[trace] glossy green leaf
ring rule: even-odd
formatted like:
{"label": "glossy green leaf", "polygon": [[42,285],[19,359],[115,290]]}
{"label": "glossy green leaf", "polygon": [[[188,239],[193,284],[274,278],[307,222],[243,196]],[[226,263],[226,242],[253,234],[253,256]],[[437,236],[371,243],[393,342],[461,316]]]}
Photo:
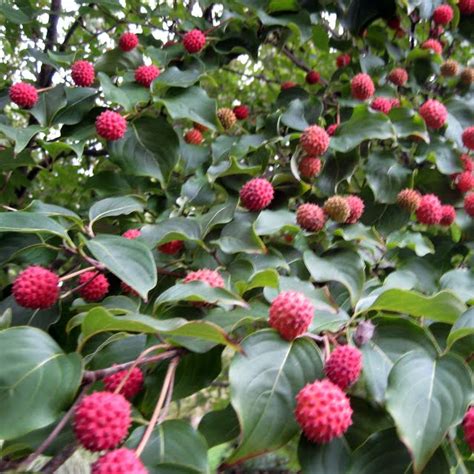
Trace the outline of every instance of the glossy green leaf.
{"label": "glossy green leaf", "polygon": [[55,118],[59,111],[64,108],[67,104],[65,89],[63,85],[58,85],[52,89],[42,93],[39,95],[39,99],[35,106],[31,110],[31,114],[34,116],[41,126],[45,127],[54,124]]}
{"label": "glossy green leaf", "polygon": [[203,73],[196,69],[186,70],[181,70],[174,66],[171,66],[161,73],[158,78],[154,81],[152,86],[153,90],[159,90],[165,87],[174,87],[187,88],[195,84]]}
{"label": "glossy green leaf", "polygon": [[151,247],[154,247],[159,244],[168,242],[172,240],[181,240],[201,243],[200,237],[201,235],[201,228],[198,222],[192,218],[176,217],[164,221],[154,225],[146,225],[141,229],[142,233],[141,239]]}
{"label": "glossy green leaf", "polygon": [[455,269],[443,274],[440,280],[440,285],[441,289],[450,290],[466,303],[474,299],[474,274],[471,270],[465,269]]}
{"label": "glossy green leaf", "polygon": [[387,240],[387,249],[403,248],[407,248],[415,252],[418,256],[422,257],[428,254],[431,254],[435,252],[432,242],[425,236],[418,232],[411,232],[406,230],[404,231],[397,231],[390,234]]}
{"label": "glossy green leaf", "polygon": [[326,444],[318,444],[310,442],[302,435],[298,447],[298,457],[302,470],[302,474],[311,474],[315,473],[328,474],[346,474],[350,459],[350,451],[344,438],[337,438]]}
{"label": "glossy green leaf", "polygon": [[31,125],[25,128],[15,127],[11,127],[7,125],[0,123],[0,132],[13,142],[15,143],[14,149],[15,153],[20,153],[28,144],[33,137],[40,132],[43,131],[43,128],[37,125]]}
{"label": "glossy green leaf", "polygon": [[6,212],[0,213],[0,232],[40,233],[53,234],[62,237],[66,237],[66,229],[52,219],[41,215],[28,212],[19,211],[15,212]]}
{"label": "glossy green leaf", "polygon": [[447,342],[449,348],[458,340],[469,336],[474,335],[474,309],[471,308],[461,315],[457,321],[453,325],[448,337]]}
{"label": "glossy green leaf", "polygon": [[134,212],[143,212],[144,206],[142,201],[132,196],[121,196],[119,197],[113,197],[104,199],[93,204],[89,211],[89,218],[91,227],[98,220],[108,217],[130,214]]}

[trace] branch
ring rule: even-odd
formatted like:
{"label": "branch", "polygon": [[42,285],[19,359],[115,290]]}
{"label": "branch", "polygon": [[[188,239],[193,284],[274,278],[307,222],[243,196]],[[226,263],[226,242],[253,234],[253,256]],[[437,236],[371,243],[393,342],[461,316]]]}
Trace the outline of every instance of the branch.
{"label": "branch", "polygon": [[235,70],[227,67],[222,67],[223,70],[245,77],[253,78],[264,81],[268,83],[272,83],[279,84],[279,81],[277,81],[273,79],[267,78],[265,75],[261,74],[254,74],[254,75],[238,71]]}
{"label": "branch", "polygon": [[68,460],[76,450],[78,446],[78,442],[73,442],[65,447],[63,450],[54,457],[41,469],[41,473],[49,474],[53,474],[57,472],[58,468]]}
{"label": "branch", "polygon": [[294,54],[288,47],[284,46],[282,49],[282,51],[293,63],[306,72],[312,71],[311,70],[311,68],[302,60],[296,57]]}

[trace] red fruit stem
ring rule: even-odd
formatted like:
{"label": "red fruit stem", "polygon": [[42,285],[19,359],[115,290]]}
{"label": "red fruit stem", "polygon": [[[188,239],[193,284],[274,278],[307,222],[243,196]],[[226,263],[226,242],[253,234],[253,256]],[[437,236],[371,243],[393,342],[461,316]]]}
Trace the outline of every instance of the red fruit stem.
{"label": "red fruit stem", "polygon": [[95,269],[95,267],[94,266],[90,266],[69,274],[67,274],[59,278],[60,281],[65,281],[76,277],[84,273]]}

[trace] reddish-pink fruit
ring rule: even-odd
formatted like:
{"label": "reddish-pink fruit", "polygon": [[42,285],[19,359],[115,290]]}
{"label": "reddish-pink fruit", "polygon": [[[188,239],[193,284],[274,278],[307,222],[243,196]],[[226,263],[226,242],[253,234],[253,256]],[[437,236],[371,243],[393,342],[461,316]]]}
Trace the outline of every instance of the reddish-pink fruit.
{"label": "reddish-pink fruit", "polygon": [[76,437],[82,446],[91,451],[100,451],[108,449],[112,449],[122,442],[127,435],[131,422],[131,407],[129,402],[125,399],[123,395],[110,393],[111,392],[95,392],[85,397],[78,405],[75,410],[73,426]]}
{"label": "reddish-pink fruit", "polygon": [[124,294],[127,294],[133,296],[139,296],[138,292],[129,286],[129,285],[122,281],[120,284],[121,290]]}
{"label": "reddish-pink fruit", "polygon": [[238,105],[240,106],[235,106],[233,109],[234,114],[238,120],[244,120],[248,117],[249,113],[249,107],[245,105]]}
{"label": "reddish-pink fruit", "polygon": [[358,222],[364,211],[365,207],[363,200],[359,197],[355,195],[351,195],[346,198],[346,202],[347,202],[350,208],[350,214],[346,222],[348,224],[354,224]]}
{"label": "reddish-pink fruit", "polygon": [[443,226],[449,226],[455,221],[456,217],[456,213],[455,208],[451,205],[442,205],[442,214],[441,218],[440,223]]}
{"label": "reddish-pink fruit", "polygon": [[379,111],[385,114],[389,113],[392,107],[392,100],[388,98],[382,97],[378,97],[373,100],[371,104],[371,108],[374,110]]}
{"label": "reddish-pink fruit", "polygon": [[349,399],[339,387],[327,379],[324,379],[308,384],[300,391],[296,397],[295,417],[305,436],[309,440],[316,443],[324,444],[329,442],[335,438],[341,437],[348,429],[352,423],[352,411]]}
{"label": "reddish-pink fruit", "polygon": [[160,75],[160,71],[158,67],[154,65],[142,65],[135,70],[135,81],[143,86],[148,88],[155,79]]}
{"label": "reddish-pink fruit", "polygon": [[74,82],[77,86],[84,87],[88,87],[94,83],[95,77],[95,72],[93,64],[87,61],[83,60],[79,60],[74,63],[71,67],[71,76]]}
{"label": "reddish-pink fruit", "polygon": [[272,185],[268,180],[261,178],[254,178],[244,184],[240,191],[240,198],[242,206],[250,211],[255,212],[262,210],[269,206],[274,196],[274,190]]}
{"label": "reddish-pink fruit", "polygon": [[462,134],[462,139],[464,146],[471,150],[474,150],[474,126],[472,126],[465,129]]}
{"label": "reddish-pink fruit", "polygon": [[399,30],[401,26],[401,22],[399,17],[395,16],[387,20],[387,24],[389,27],[390,28],[394,30]]}
{"label": "reddish-pink fruit", "polygon": [[[80,286],[86,284],[79,289],[79,293],[84,300],[88,302],[93,302],[102,300],[107,294],[109,290],[109,282],[107,278],[102,274],[95,271],[89,271],[84,273],[79,276],[78,282]],[[85,283],[89,281],[89,283]]]}
{"label": "reddish-pink fruit", "polygon": [[340,54],[336,59],[336,64],[338,68],[340,68],[347,67],[351,62],[351,56],[348,54]]}
{"label": "reddish-pink fruit", "polygon": [[442,216],[442,206],[440,201],[438,197],[433,194],[428,194],[421,197],[420,203],[416,211],[417,218],[420,223],[428,225],[439,224]]}
{"label": "reddish-pink fruit", "polygon": [[141,234],[141,233],[140,229],[135,229],[131,228],[133,229],[129,229],[122,234],[122,237],[132,240],[138,238]]}
{"label": "reddish-pink fruit", "polygon": [[311,85],[316,84],[320,82],[321,76],[319,72],[312,70],[308,72],[305,78],[306,82]]}
{"label": "reddish-pink fruit", "polygon": [[293,88],[297,86],[297,83],[296,83],[292,81],[286,81],[281,84],[281,90],[287,90]]}
{"label": "reddish-pink fruit", "polygon": [[363,73],[359,73],[352,79],[351,84],[351,93],[354,98],[360,100],[366,100],[370,98],[374,95],[375,91],[375,87],[373,82],[371,78],[368,74]]}
{"label": "reddish-pink fruit", "polygon": [[113,141],[121,139],[125,134],[127,127],[127,120],[118,113],[108,110],[101,113],[97,118],[95,124],[98,135],[106,139],[106,140]]}
{"label": "reddish-pink fruit", "polygon": [[186,50],[190,53],[196,53],[202,50],[206,43],[206,37],[204,33],[198,29],[193,29],[185,34],[183,38],[183,45]]}
{"label": "reddish-pink fruit", "polygon": [[133,450],[126,448],[119,448],[121,449],[114,450],[107,453],[98,459],[92,466],[91,474],[146,474],[149,472],[138,458]]}
{"label": "reddish-pink fruit", "polygon": [[463,422],[463,428],[465,440],[467,444],[471,451],[474,451],[474,405],[467,410],[467,411],[464,417]]}
{"label": "reddish-pink fruit", "polygon": [[415,212],[418,208],[420,204],[422,196],[417,190],[407,188],[399,192],[397,196],[397,202],[400,207],[406,210],[411,213]]}
{"label": "reddish-pink fruit", "polygon": [[294,291],[283,291],[273,301],[270,307],[269,314],[269,322],[270,326],[277,330],[281,337],[286,340],[290,341],[305,333],[309,327],[313,319],[314,313],[314,307],[310,300],[301,293]]}
{"label": "reddish-pink fruit", "polygon": [[359,349],[355,347],[347,345],[341,345],[334,349],[325,364],[324,371],[329,380],[343,390],[347,388],[357,381],[360,375],[362,368],[362,355]]}
{"label": "reddish-pink fruit", "polygon": [[419,109],[419,112],[428,127],[435,129],[441,128],[446,122],[448,114],[446,108],[443,104],[436,100],[432,99],[428,99]]}
{"label": "reddish-pink fruit", "polygon": [[184,139],[188,144],[199,145],[204,141],[203,135],[202,134],[198,129],[194,128],[190,130],[188,130],[185,134]]}
{"label": "reddish-pink fruit", "polygon": [[334,135],[339,125],[340,124],[334,123],[336,124],[332,124],[327,127],[326,130],[327,133],[330,137]]}
{"label": "reddish-pink fruit", "polygon": [[424,49],[428,49],[438,54],[442,54],[443,48],[442,44],[437,40],[433,38],[431,38],[422,43],[421,48]]}
{"label": "reddish-pink fruit", "polygon": [[469,193],[471,194],[466,195],[464,199],[464,208],[466,212],[470,217],[474,217],[474,193]]}
{"label": "reddish-pink fruit", "polygon": [[392,70],[388,76],[388,80],[397,86],[401,86],[405,85],[408,80],[408,74],[406,70],[402,68],[396,68]]}
{"label": "reddish-pink fruit", "polygon": [[138,38],[136,34],[130,32],[126,32],[121,35],[119,39],[119,46],[122,51],[127,52],[131,51],[132,50],[138,46],[139,42]]}
{"label": "reddish-pink fruit", "polygon": [[106,391],[111,392],[115,392],[126,376],[126,380],[118,393],[130,400],[142,390],[144,381],[143,373],[140,368],[134,367],[131,371],[127,369],[117,372],[108,376],[103,379]]}
{"label": "reddish-pink fruit", "polygon": [[470,171],[470,172],[474,171],[474,162],[470,156],[466,154],[462,154],[460,158],[462,165],[463,169],[466,171]]}
{"label": "reddish-pink fruit", "polygon": [[391,98],[390,100],[389,98],[391,105],[392,108],[396,108],[400,107],[400,102],[399,100],[395,98]]}
{"label": "reddish-pink fruit", "polygon": [[348,202],[346,197],[336,195],[328,198],[325,202],[323,208],[326,215],[334,221],[338,223],[346,223],[350,216],[351,210]]}
{"label": "reddish-pink fruit", "polygon": [[322,208],[315,204],[306,203],[299,206],[296,213],[296,221],[300,227],[311,232],[317,232],[321,230],[324,226],[327,218]]}
{"label": "reddish-pink fruit", "polygon": [[305,152],[309,155],[320,156],[324,154],[327,150],[329,146],[330,142],[330,138],[327,132],[323,128],[316,125],[313,125],[306,128],[303,132],[300,137],[300,143]]}
{"label": "reddish-pink fruit", "polygon": [[49,308],[55,304],[59,297],[59,278],[55,273],[40,266],[29,266],[18,275],[13,285],[12,292],[17,304],[23,307],[31,309],[45,309]]}
{"label": "reddish-pink fruit", "polygon": [[183,249],[184,245],[183,241],[179,240],[173,240],[171,241],[166,243],[158,246],[158,250],[164,254],[173,255],[179,252]]}
{"label": "reddish-pink fruit", "polygon": [[470,191],[474,188],[474,177],[471,171],[464,171],[464,172],[457,174],[455,179],[455,183],[458,190],[462,193],[466,193]]}
{"label": "reddish-pink fruit", "polygon": [[183,283],[188,283],[194,281],[201,281],[205,283],[214,288],[223,288],[225,285],[224,281],[222,277],[218,271],[204,268],[206,269],[202,269],[188,273],[188,275],[184,278]]}
{"label": "reddish-pink fruit", "polygon": [[203,133],[207,131],[208,129],[209,128],[204,125],[200,124],[196,122],[193,122],[193,127]]}
{"label": "reddish-pink fruit", "polygon": [[305,179],[311,179],[319,175],[321,171],[322,164],[320,159],[316,157],[310,156],[306,156],[300,160],[299,167],[298,167],[300,175]]}
{"label": "reddish-pink fruit", "polygon": [[474,0],[459,0],[458,7],[461,13],[462,14],[467,16],[470,15],[474,14]]}
{"label": "reddish-pink fruit", "polygon": [[436,24],[441,25],[445,25],[449,24],[452,20],[454,15],[453,11],[452,6],[444,4],[446,5],[441,5],[436,8],[433,13],[433,20]]}
{"label": "reddish-pink fruit", "polygon": [[16,104],[20,107],[25,109],[29,109],[33,107],[37,102],[39,98],[37,90],[31,84],[20,82],[12,85],[9,90],[9,94],[10,100]]}

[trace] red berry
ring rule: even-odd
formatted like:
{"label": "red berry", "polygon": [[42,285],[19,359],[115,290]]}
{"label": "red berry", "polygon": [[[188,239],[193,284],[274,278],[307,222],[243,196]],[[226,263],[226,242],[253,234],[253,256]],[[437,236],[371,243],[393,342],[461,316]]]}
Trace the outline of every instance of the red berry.
{"label": "red berry", "polygon": [[196,53],[202,50],[206,43],[206,38],[203,32],[198,29],[193,29],[185,34],[183,38],[183,45],[186,50],[190,53]]}
{"label": "red berry", "polygon": [[322,444],[330,442],[331,440],[342,436],[352,424],[352,411],[349,399],[339,387],[328,380],[325,379],[316,381],[311,384],[307,384],[298,394],[296,398],[295,418],[307,439],[313,442]]}
{"label": "red berry", "polygon": [[336,196],[329,197],[325,202],[323,208],[326,215],[334,221],[338,223],[346,223],[351,215],[351,209],[348,202],[347,198],[342,196],[334,195]]}
{"label": "red berry", "polygon": [[374,95],[375,91],[375,87],[373,82],[371,78],[368,74],[363,73],[359,73],[352,79],[351,84],[351,91],[353,98],[360,100],[366,100],[370,98]]}
{"label": "red berry", "polygon": [[419,108],[419,112],[428,127],[435,129],[441,128],[446,122],[448,114],[446,108],[443,104],[436,100],[429,99]]}
{"label": "red berry", "polygon": [[474,188],[474,177],[471,171],[465,171],[464,172],[457,174],[455,178],[455,183],[458,190],[462,193],[466,193]]}
{"label": "red berry", "polygon": [[138,238],[141,234],[141,233],[140,229],[135,229],[131,228],[133,229],[129,229],[122,234],[122,237],[132,240]]}
{"label": "red berry", "polygon": [[346,222],[348,224],[354,224],[358,222],[364,211],[365,207],[363,200],[359,196],[351,195],[346,198],[346,202],[347,202],[350,208],[350,215]]}
{"label": "red berry", "polygon": [[406,70],[402,68],[396,68],[392,70],[388,76],[388,80],[397,86],[401,86],[405,85],[408,80],[408,74]]}
{"label": "red berry", "polygon": [[158,246],[158,250],[163,253],[171,255],[175,254],[179,252],[183,249],[184,245],[183,241],[179,240],[173,240],[171,241]]}
{"label": "red berry", "polygon": [[188,130],[185,134],[184,139],[188,144],[199,145],[203,142],[204,138],[201,132],[195,128]]}
{"label": "red berry", "polygon": [[431,38],[422,43],[421,48],[424,49],[429,49],[438,54],[442,54],[443,47],[441,43],[437,40],[433,38]]}
{"label": "red berry", "polygon": [[462,14],[467,16],[470,15],[474,14],[474,0],[459,0],[458,7],[461,13]]}
{"label": "red berry", "polygon": [[347,345],[341,345],[334,349],[325,364],[324,371],[329,380],[335,384],[340,388],[344,390],[356,382],[360,375],[362,368],[362,355],[359,349],[355,347]]}
{"label": "red berry", "polygon": [[442,215],[442,206],[438,197],[433,194],[428,194],[421,197],[420,203],[416,211],[416,215],[419,222],[423,224],[431,225],[440,223]]}
{"label": "red berry", "polygon": [[330,139],[328,134],[323,128],[316,125],[313,125],[306,128],[300,137],[300,143],[305,152],[309,155],[320,156],[324,154],[328,149],[330,143]]}
{"label": "red berry", "polygon": [[445,25],[449,24],[452,20],[454,15],[453,10],[450,5],[440,5],[434,10],[433,15],[433,20],[436,24],[441,25]]}
{"label": "red berry", "polygon": [[242,206],[250,211],[255,212],[262,210],[269,206],[274,196],[274,190],[272,185],[268,180],[261,178],[254,178],[247,182],[240,190],[240,198]]}
{"label": "red berry", "polygon": [[88,87],[94,83],[95,77],[94,65],[87,61],[83,60],[79,60],[74,63],[71,67],[71,76],[74,82],[77,86],[84,87]]}
{"label": "red berry", "polygon": [[245,105],[238,105],[240,106],[235,106],[233,109],[233,111],[235,115],[238,120],[244,120],[248,117],[249,113],[249,107]]}
{"label": "red berry", "polygon": [[397,196],[397,202],[400,207],[406,210],[411,213],[415,212],[418,208],[420,204],[422,196],[418,191],[411,189],[407,188],[399,192]]}
{"label": "red berry", "polygon": [[474,150],[474,126],[472,126],[465,129],[462,134],[462,139],[463,143],[468,149],[473,150]]}
{"label": "red berry", "polygon": [[78,405],[75,410],[73,423],[75,435],[82,446],[91,451],[100,451],[115,448],[118,444],[122,442],[127,435],[131,422],[131,408],[130,404],[122,395],[105,392],[96,392],[85,397]]}
{"label": "red berry", "polygon": [[277,330],[281,337],[286,340],[290,341],[305,333],[309,327],[313,319],[314,313],[314,307],[310,300],[301,293],[294,291],[283,291],[273,301],[270,307],[269,314],[269,322],[270,326]]}
{"label": "red berry", "polygon": [[389,113],[392,107],[392,100],[384,97],[377,97],[372,101],[371,108],[374,110],[379,111],[385,114]]}
{"label": "red berry", "polygon": [[142,65],[135,70],[135,81],[140,84],[147,88],[149,88],[151,84],[160,74],[159,68],[154,65]]}
{"label": "red berry", "polygon": [[316,232],[321,230],[324,226],[327,218],[322,208],[315,204],[306,203],[299,206],[296,213],[296,221],[300,227],[311,232]]}
{"label": "red berry", "polygon": [[143,387],[144,378],[141,369],[135,366],[131,371],[127,369],[117,372],[106,377],[103,380],[105,386],[105,390],[109,392],[115,392],[117,388],[121,385],[125,377],[127,377],[125,382],[118,393],[122,394],[126,399],[131,399],[141,391]]}
{"label": "red berry", "polygon": [[470,217],[474,217],[474,193],[469,193],[471,194],[466,195],[464,199],[464,208],[466,212]]}
{"label": "red berry", "polygon": [[351,56],[348,54],[340,54],[336,59],[336,64],[338,68],[340,68],[347,67],[351,62]]}
{"label": "red berry", "polygon": [[[102,300],[107,294],[109,290],[109,283],[107,278],[102,274],[95,271],[89,271],[80,275],[78,281],[79,285],[85,285],[80,288],[79,293],[84,300],[88,302],[93,302]],[[89,281],[89,283],[85,284],[85,283]]]}
{"label": "red berry", "polygon": [[92,465],[91,474],[146,474],[149,472],[138,458],[133,450],[126,448],[119,448],[121,449],[114,450],[107,453],[101,457]]}
{"label": "red berry", "polygon": [[287,90],[293,88],[297,86],[297,83],[296,83],[292,81],[286,81],[281,84],[281,90]]}
{"label": "red berry", "polygon": [[474,162],[469,155],[466,154],[462,154],[460,158],[461,162],[462,162],[462,166],[465,171],[470,171],[470,172],[474,171]]}
{"label": "red berry", "polygon": [[321,78],[320,73],[316,71],[312,70],[308,72],[305,78],[306,82],[311,85],[319,83]]}
{"label": "red berry", "polygon": [[396,108],[400,107],[400,101],[398,99],[394,98],[390,99],[389,98],[391,105],[392,108]]}
{"label": "red berry", "polygon": [[[474,406],[468,409],[464,417],[463,422],[463,427],[465,439],[467,444],[471,451],[474,451]],[[474,4],[473,7],[474,9]]]}
{"label": "red berry", "polygon": [[25,109],[29,109],[33,107],[37,102],[39,98],[38,93],[34,86],[26,83],[21,82],[12,85],[9,90],[9,96],[12,102]]}
{"label": "red berry", "polygon": [[113,141],[121,139],[125,134],[127,127],[127,123],[126,119],[122,117],[119,113],[108,110],[106,110],[99,115],[96,120],[95,124],[98,135],[108,140]]}
{"label": "red berry", "polygon": [[442,211],[442,216],[440,222],[441,226],[449,226],[455,221],[456,217],[456,213],[455,208],[451,205],[443,205],[441,209]]}
{"label": "red berry", "polygon": [[138,38],[136,34],[130,32],[126,32],[121,35],[119,41],[119,46],[122,51],[127,52],[128,52],[132,50],[138,46],[139,42]]}
{"label": "red berry", "polygon": [[224,281],[222,277],[218,271],[214,270],[207,269],[202,269],[188,273],[188,275],[184,278],[183,283],[188,283],[194,281],[201,281],[205,283],[214,288],[222,288],[225,286]]}
{"label": "red berry", "polygon": [[207,131],[208,129],[207,127],[203,125],[196,122],[194,122],[193,125],[193,127],[203,133]]}
{"label": "red berry", "polygon": [[59,297],[59,278],[55,273],[40,266],[29,266],[18,275],[13,285],[12,292],[17,304],[23,307],[31,309],[45,309],[49,308],[55,304]]}
{"label": "red berry", "polygon": [[339,125],[336,123],[334,124],[332,124],[327,127],[326,130],[327,133],[330,137],[334,135]]}
{"label": "red berry", "polygon": [[321,159],[311,156],[306,156],[299,162],[299,172],[301,176],[305,179],[311,179],[319,175],[321,168]]}
{"label": "red berry", "polygon": [[394,30],[399,30],[401,26],[401,23],[400,18],[395,16],[387,20],[387,24],[389,27],[390,28]]}

